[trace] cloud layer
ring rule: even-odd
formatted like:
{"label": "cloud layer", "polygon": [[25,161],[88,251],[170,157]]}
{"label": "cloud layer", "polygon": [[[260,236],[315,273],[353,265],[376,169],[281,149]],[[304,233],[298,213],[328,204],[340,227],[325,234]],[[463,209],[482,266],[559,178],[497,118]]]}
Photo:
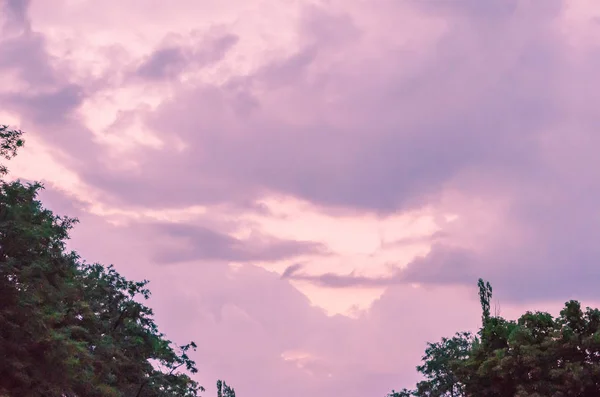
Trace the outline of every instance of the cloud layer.
{"label": "cloud layer", "polygon": [[52,208],[82,218],[71,244],[89,260],[116,264],[128,276],[152,280],[157,314],[169,337],[199,340],[200,380],[210,386],[211,379],[224,378],[245,395],[378,395],[416,380],[413,369],[427,340],[478,325],[473,286],[478,276],[490,279],[510,314],[534,304],[551,306],[573,297],[597,302],[600,219],[596,204],[600,199],[598,90],[594,89],[599,62],[600,8],[595,2],[503,0],[414,1],[410,2],[345,0],[284,2],[272,0],[198,2],[121,1],[117,8],[84,1],[0,0],[0,120],[28,131],[27,147],[10,167],[15,177],[46,180],[45,199]]}

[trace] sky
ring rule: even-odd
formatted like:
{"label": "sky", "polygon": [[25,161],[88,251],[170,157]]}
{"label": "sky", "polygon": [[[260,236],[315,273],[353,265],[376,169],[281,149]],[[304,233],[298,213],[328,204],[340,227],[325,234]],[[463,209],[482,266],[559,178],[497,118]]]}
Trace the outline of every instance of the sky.
{"label": "sky", "polygon": [[112,263],[125,277],[149,280],[157,323],[171,340],[197,341],[198,380],[212,396],[216,379],[226,379],[242,397],[381,396],[393,388],[411,387],[419,378],[416,369],[427,342],[477,327],[481,317],[475,283],[480,276],[493,284],[496,310],[510,319],[529,309],[557,312],[566,300],[578,299],[591,306],[599,305],[600,215],[600,125],[598,75],[600,68],[600,4],[595,0],[174,0],[0,0],[0,122],[26,131],[26,146],[9,165],[12,178],[44,181],[43,202],[56,213],[80,218],[69,245],[89,262]]}

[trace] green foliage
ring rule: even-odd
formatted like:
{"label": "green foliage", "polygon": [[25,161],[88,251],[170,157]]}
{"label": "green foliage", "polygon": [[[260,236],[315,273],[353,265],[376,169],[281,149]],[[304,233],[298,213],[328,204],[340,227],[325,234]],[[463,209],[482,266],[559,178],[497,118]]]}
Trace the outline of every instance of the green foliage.
{"label": "green foliage", "polygon": [[529,397],[590,397],[600,395],[600,310],[588,308],[584,311],[578,301],[568,301],[557,319],[545,312],[526,312],[516,322],[490,315],[489,304],[492,294],[491,286],[480,279],[478,283],[482,312],[482,326],[478,333],[479,338],[473,338],[467,333],[458,333],[452,338],[443,338],[439,343],[429,343],[421,366],[416,367],[425,379],[412,391],[392,392],[388,397],[410,396]]}
{"label": "green foliage", "polygon": [[403,389],[399,391],[397,391],[393,390],[385,396],[388,397],[409,397],[413,395],[412,391],[411,391],[407,389]]}
{"label": "green foliage", "polygon": [[479,294],[481,307],[482,307],[482,326],[485,327],[486,323],[490,317],[490,304],[492,296],[492,288],[489,282],[484,282],[484,280],[480,278],[478,281]]}
{"label": "green foliage", "polygon": [[[24,145],[24,140],[22,139],[23,133],[21,130],[17,130],[11,129],[6,125],[0,125],[0,156],[6,159],[10,159],[16,155],[18,149]],[[0,175],[4,175],[7,173],[7,169],[4,165],[0,165]]]}
{"label": "green foliage", "polygon": [[459,365],[468,358],[473,339],[472,335],[467,332],[458,333],[451,338],[442,338],[441,342],[435,343],[429,343],[424,356],[422,359],[424,364],[417,367],[418,371],[423,374],[426,380],[418,383],[417,386],[416,395],[423,396],[464,396],[464,387],[460,382],[455,372],[455,367]]}
{"label": "green foliage", "polygon": [[224,382],[225,381],[219,380],[218,380],[216,384],[217,386],[217,396],[220,397],[235,397],[235,390]]}
{"label": "green foliage", "polygon": [[[0,396],[63,397],[70,396],[102,397],[133,396],[140,397],[169,396],[194,397],[203,389],[187,375],[198,372],[188,354],[196,347],[193,342],[182,346],[173,345],[158,329],[152,318],[152,310],[142,303],[150,294],[146,281],[135,282],[125,279],[112,267],[82,262],[76,253],[66,251],[65,243],[76,219],[58,216],[47,210],[37,198],[42,185],[0,181]],[[23,143],[20,132],[0,127],[0,155],[10,158]]]}

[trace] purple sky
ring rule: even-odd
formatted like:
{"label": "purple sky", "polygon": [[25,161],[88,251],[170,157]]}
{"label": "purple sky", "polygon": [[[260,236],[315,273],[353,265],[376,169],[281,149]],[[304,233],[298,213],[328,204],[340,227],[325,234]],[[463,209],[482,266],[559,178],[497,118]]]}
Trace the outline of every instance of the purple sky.
{"label": "purple sky", "polygon": [[381,396],[393,388],[410,387],[418,378],[415,370],[427,341],[478,326],[479,310],[475,287],[478,276],[491,280],[504,316],[513,317],[528,309],[555,310],[572,297],[596,305],[600,278],[600,155],[600,78],[600,6],[596,0],[242,0],[114,0],[0,0],[0,121],[27,131],[27,146],[10,165],[13,177],[46,181],[43,201],[57,213],[80,217],[71,244],[86,260],[113,263],[127,277],[150,280],[157,320],[170,339],[198,341],[199,380],[213,396],[215,379],[224,378],[244,397]]}

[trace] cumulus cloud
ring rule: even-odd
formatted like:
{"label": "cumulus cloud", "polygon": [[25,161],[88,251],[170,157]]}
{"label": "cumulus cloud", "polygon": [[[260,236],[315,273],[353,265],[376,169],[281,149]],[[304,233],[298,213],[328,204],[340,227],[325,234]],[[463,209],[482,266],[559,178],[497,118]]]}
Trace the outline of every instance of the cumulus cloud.
{"label": "cumulus cloud", "polygon": [[[178,203],[235,201],[243,197],[258,198],[266,192],[286,193],[327,206],[340,206],[387,213],[419,207],[436,201],[457,176],[473,171],[516,172],[532,165],[539,154],[537,138],[559,118],[559,99],[554,79],[563,73],[560,42],[553,41],[558,34],[533,10],[525,10],[494,30],[478,35],[477,27],[469,24],[453,26],[428,55],[415,57],[378,53],[376,58],[361,58],[375,44],[354,33],[353,16],[336,17],[336,12],[321,7],[305,15],[299,34],[308,37],[292,55],[264,65],[251,75],[233,79],[223,85],[187,82],[179,88],[174,97],[146,115],[147,126],[162,136],[176,136],[186,143],[186,150],[177,154],[171,151],[139,153],[139,159],[150,175],[167,177],[166,173],[194,174],[194,178],[171,180],[168,190],[185,190],[189,192],[175,197],[156,194],[159,187],[153,180],[95,171],[89,177],[91,182],[119,196],[120,200],[159,206],[161,200]],[[507,35],[516,39],[499,49],[489,44],[505,40]],[[542,19],[538,25],[528,23],[532,18]],[[313,25],[324,25],[327,20],[327,29],[315,29]]]}

